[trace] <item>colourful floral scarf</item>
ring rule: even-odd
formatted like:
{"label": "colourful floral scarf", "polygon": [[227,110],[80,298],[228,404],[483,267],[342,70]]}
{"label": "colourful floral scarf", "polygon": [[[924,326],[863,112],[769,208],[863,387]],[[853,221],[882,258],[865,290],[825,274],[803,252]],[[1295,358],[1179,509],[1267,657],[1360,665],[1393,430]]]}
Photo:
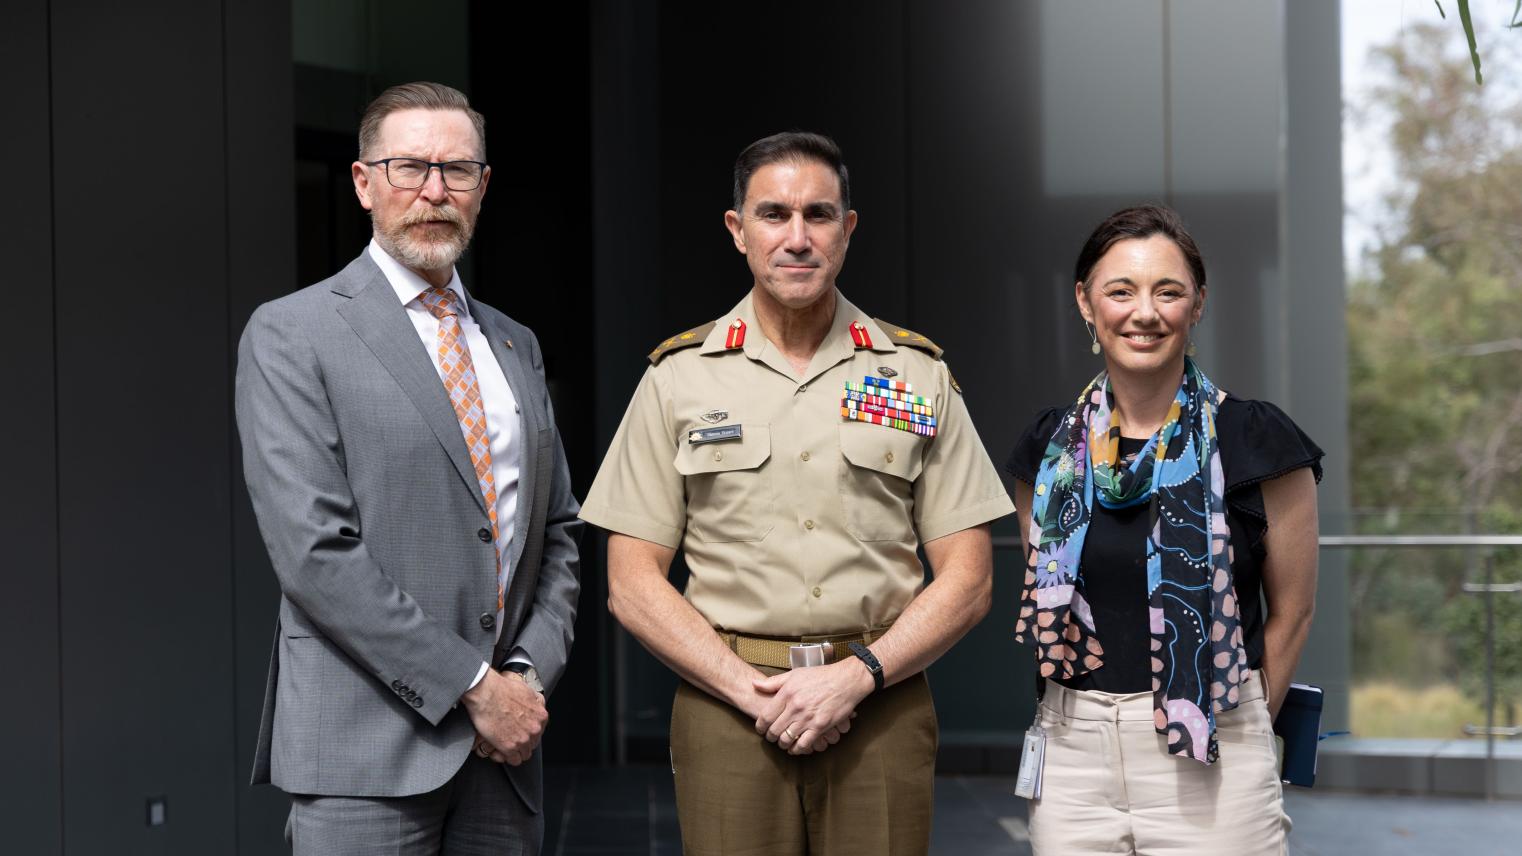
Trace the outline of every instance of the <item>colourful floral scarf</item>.
{"label": "colourful floral scarf", "polygon": [[1231,549],[1223,499],[1224,480],[1216,434],[1216,412],[1225,395],[1187,358],[1183,379],[1165,423],[1129,465],[1119,461],[1120,426],[1112,424],[1113,396],[1105,372],[1087,386],[1050,440],[1036,478],[1029,533],[1027,571],[1016,630],[1017,641],[1036,647],[1041,676],[1071,678],[1102,667],[1104,653],[1082,585],[1080,562],[1095,500],[1112,509],[1150,502],[1145,581],[1150,623],[1155,725],[1168,739],[1168,752],[1209,764],[1218,758],[1214,714],[1236,707],[1248,671],[1230,565]]}

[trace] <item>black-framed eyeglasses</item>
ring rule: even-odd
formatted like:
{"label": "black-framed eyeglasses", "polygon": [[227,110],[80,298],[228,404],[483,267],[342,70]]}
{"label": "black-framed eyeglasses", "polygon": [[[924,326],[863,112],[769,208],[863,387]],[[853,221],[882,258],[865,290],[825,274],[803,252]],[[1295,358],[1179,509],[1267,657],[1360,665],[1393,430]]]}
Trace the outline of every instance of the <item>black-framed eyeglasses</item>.
{"label": "black-framed eyeglasses", "polygon": [[444,162],[431,162],[420,159],[404,157],[392,157],[364,163],[370,166],[384,166],[388,183],[399,189],[419,189],[425,184],[432,169],[438,168],[447,189],[458,191],[476,190],[480,183],[487,164],[483,162],[464,160]]}

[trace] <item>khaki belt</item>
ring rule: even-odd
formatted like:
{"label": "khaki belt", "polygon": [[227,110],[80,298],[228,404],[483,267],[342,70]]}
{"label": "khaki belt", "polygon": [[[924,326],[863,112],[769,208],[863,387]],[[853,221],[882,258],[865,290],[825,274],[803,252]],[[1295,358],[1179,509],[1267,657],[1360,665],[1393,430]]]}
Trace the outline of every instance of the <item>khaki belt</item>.
{"label": "khaki belt", "polygon": [[826,661],[831,663],[853,656],[846,645],[851,642],[861,642],[868,645],[878,640],[887,632],[887,627],[854,633],[783,638],[769,637],[757,637],[717,631],[722,640],[743,660],[753,665],[784,669],[790,669],[790,647],[801,644],[830,643],[834,651],[826,654]]}

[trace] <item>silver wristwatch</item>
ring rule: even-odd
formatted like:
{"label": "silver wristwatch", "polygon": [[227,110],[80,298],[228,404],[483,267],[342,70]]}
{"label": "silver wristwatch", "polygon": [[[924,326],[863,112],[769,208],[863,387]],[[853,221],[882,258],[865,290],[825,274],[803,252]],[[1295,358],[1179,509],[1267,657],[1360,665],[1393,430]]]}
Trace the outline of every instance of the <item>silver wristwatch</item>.
{"label": "silver wristwatch", "polygon": [[521,662],[509,662],[504,667],[504,671],[512,672],[520,676],[528,687],[542,695],[545,691],[536,669],[531,665]]}

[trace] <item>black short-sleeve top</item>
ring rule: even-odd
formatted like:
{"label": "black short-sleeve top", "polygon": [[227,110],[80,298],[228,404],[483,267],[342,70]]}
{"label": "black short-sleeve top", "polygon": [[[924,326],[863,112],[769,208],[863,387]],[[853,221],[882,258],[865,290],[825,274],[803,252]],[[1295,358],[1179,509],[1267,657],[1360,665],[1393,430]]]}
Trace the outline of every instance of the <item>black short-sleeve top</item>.
{"label": "black short-sleeve top", "polygon": [[[1228,394],[1218,410],[1217,431],[1226,490],[1227,520],[1231,539],[1233,584],[1236,589],[1249,665],[1255,669],[1262,665],[1264,612],[1261,595],[1261,571],[1266,555],[1264,539],[1268,524],[1260,484],[1303,467],[1311,467],[1319,483],[1323,451],[1281,410],[1269,402],[1240,399]],[[1098,638],[1106,653],[1103,667],[1062,683],[1074,689],[1119,693],[1147,692],[1151,689],[1145,561],[1148,513],[1147,502],[1118,510],[1095,505],[1081,559],[1082,591],[1092,610]],[[1018,440],[1005,467],[1013,477],[1032,486],[1051,437],[1072,406],[1043,410]],[[1146,440],[1122,438],[1120,451],[1123,456],[1139,453]]]}

